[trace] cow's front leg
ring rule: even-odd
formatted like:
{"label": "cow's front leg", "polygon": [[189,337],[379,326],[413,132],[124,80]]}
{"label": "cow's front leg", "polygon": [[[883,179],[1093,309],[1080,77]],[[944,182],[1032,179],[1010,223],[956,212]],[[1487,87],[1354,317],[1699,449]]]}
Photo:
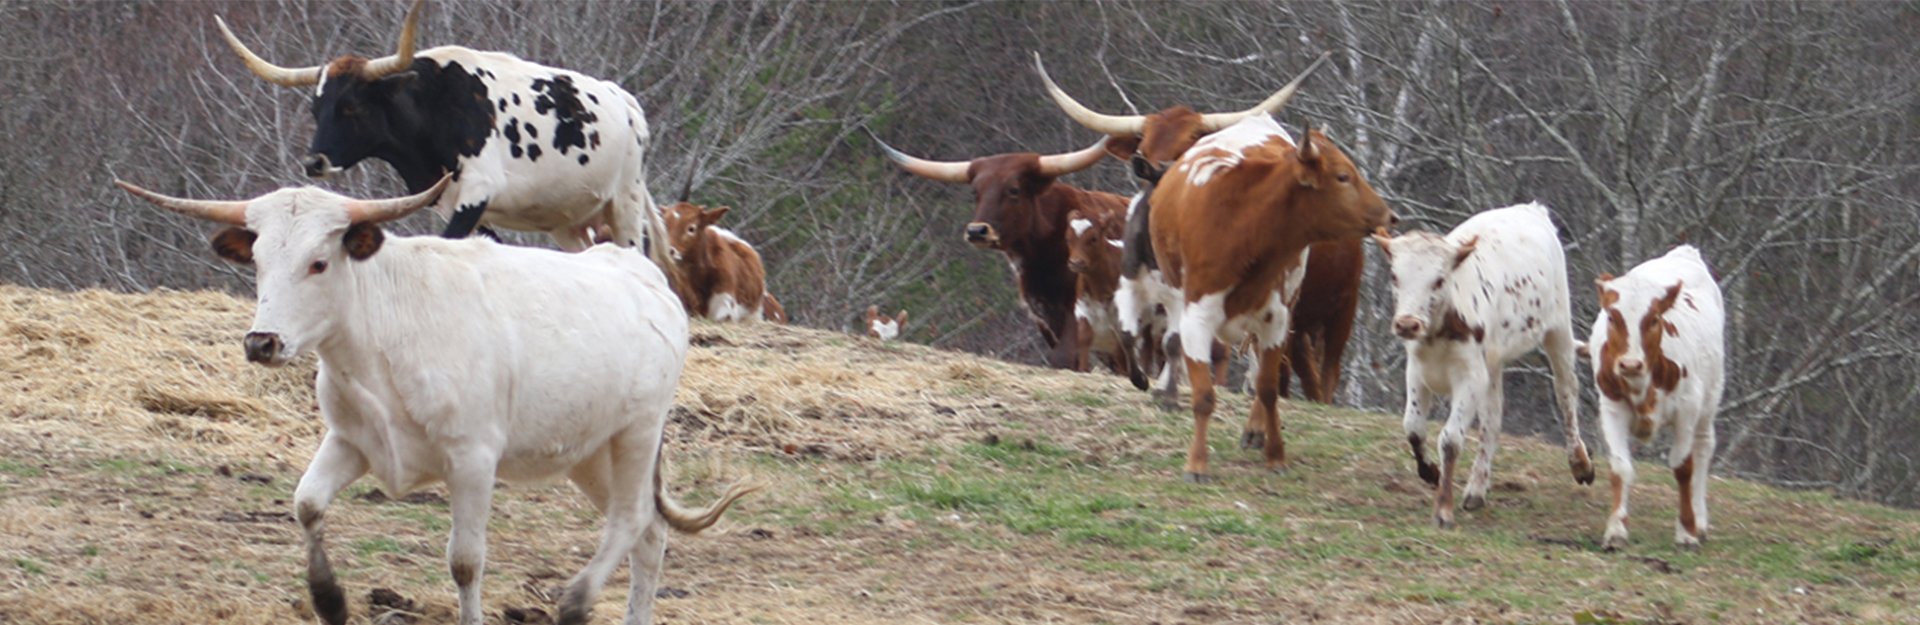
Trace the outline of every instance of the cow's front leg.
{"label": "cow's front leg", "polygon": [[324,525],[325,511],[331,500],[341,490],[367,472],[369,466],[362,453],[330,433],[324,440],[301,478],[294,495],[296,517],[302,529],[308,560],[307,582],[315,613],[330,625],[343,625],[348,619],[346,600],[329,563],[324,549]]}
{"label": "cow's front leg", "polygon": [[461,625],[482,625],[484,621],[481,591],[486,555],[486,533],[491,507],[491,497],[498,460],[497,452],[479,449],[449,449],[450,470],[446,479],[451,515],[451,528],[447,550],[450,572],[457,587]]}
{"label": "cow's front leg", "polygon": [[1435,526],[1444,529],[1454,528],[1455,476],[1457,461],[1464,447],[1464,432],[1468,423],[1478,411],[1481,400],[1477,395],[1481,392],[1477,386],[1459,383],[1455,381],[1451,413],[1439,436],[1441,462],[1434,509]]}
{"label": "cow's front leg", "polygon": [[464,201],[459,204],[451,217],[443,233],[443,238],[458,239],[465,238],[473,233],[478,226],[488,204],[488,200],[480,199],[469,203]]}
{"label": "cow's front leg", "polygon": [[1481,404],[1479,419],[1481,446],[1470,473],[1461,507],[1469,511],[1477,510],[1485,506],[1485,496],[1489,488],[1492,463],[1497,450],[1503,415],[1504,395],[1502,376],[1498,370],[1489,370],[1487,394]]}
{"label": "cow's front leg", "polygon": [[1416,369],[1417,363],[1409,363],[1406,379],[1407,397],[1403,421],[1403,428],[1417,468],[1418,475],[1431,486],[1438,486],[1440,473],[1438,467],[1426,455],[1424,444],[1427,414],[1432,403],[1434,395],[1428,388]]}
{"label": "cow's front leg", "polygon": [[1603,537],[1602,545],[1605,550],[1612,551],[1625,546],[1628,542],[1629,534],[1626,525],[1629,515],[1629,495],[1635,476],[1635,472],[1630,445],[1629,421],[1636,418],[1629,408],[1622,407],[1610,408],[1603,407],[1600,422],[1603,437],[1608,448],[1612,501]]}

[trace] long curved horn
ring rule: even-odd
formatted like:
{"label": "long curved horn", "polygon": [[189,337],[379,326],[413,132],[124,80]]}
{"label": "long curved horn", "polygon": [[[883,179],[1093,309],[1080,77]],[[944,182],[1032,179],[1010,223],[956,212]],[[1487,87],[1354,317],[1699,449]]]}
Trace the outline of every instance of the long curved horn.
{"label": "long curved horn", "polygon": [[874,140],[891,160],[910,173],[923,177],[941,181],[959,183],[969,183],[971,179],[969,173],[971,161],[959,161],[949,162],[925,160],[904,154],[881,141],[875,136]]}
{"label": "long curved horn", "polygon": [[1099,141],[1085,149],[1070,153],[1042,156],[1039,163],[1040,173],[1048,177],[1056,177],[1090,168],[1106,157],[1105,144],[1108,137],[1104,137]]}
{"label": "long curved horn", "polygon": [[161,207],[192,217],[218,223],[244,227],[246,223],[245,211],[250,201],[212,201],[177,198],[156,193],[126,182],[116,179],[115,184],[142,199]]}
{"label": "long curved horn", "polygon": [[277,85],[292,87],[310,86],[319,83],[324,66],[317,66],[291,69],[279,67],[262,59],[250,51],[231,31],[221,17],[215,16],[216,22],[230,47],[241,57],[250,70],[262,78]]}
{"label": "long curved horn", "polygon": [[404,197],[380,200],[351,200],[345,204],[351,223],[376,222],[384,222],[404,217],[419,209],[434,203],[453,179],[450,172],[428,189],[420,193]]}
{"label": "long curved horn", "polygon": [[361,76],[367,80],[373,80],[405,70],[412,65],[415,51],[415,37],[419,11],[425,0],[415,0],[404,23],[396,55],[383,57],[369,61],[362,70]]}
{"label": "long curved horn", "polygon": [[1281,110],[1303,82],[1330,58],[1330,52],[1323,52],[1309,67],[1290,82],[1261,103],[1249,109],[1233,113],[1204,114],[1202,120],[1202,131],[1207,132],[1214,132],[1238,122],[1252,115],[1263,112],[1273,114]]}
{"label": "long curved horn", "polygon": [[1034,52],[1036,67],[1049,93],[1057,104],[1068,116],[1081,125],[1097,132],[1114,136],[1138,135],[1142,132],[1145,122],[1145,116],[1114,116],[1097,113],[1077,102],[1057,86],[1047,73],[1038,53]]}

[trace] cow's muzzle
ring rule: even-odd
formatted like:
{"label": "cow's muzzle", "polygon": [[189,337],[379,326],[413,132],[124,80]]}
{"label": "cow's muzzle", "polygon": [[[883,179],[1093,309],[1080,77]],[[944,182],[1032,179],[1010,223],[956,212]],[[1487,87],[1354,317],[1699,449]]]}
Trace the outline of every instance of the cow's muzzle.
{"label": "cow's muzzle", "polygon": [[1086,273],[1088,268],[1088,262],[1085,258],[1075,257],[1069,259],[1068,264],[1069,270],[1075,273]]}
{"label": "cow's muzzle", "polygon": [[991,225],[983,222],[973,222],[968,225],[965,234],[966,241],[978,247],[989,248],[996,247],[1000,239],[995,228]]}
{"label": "cow's muzzle", "polygon": [[1620,377],[1630,379],[1638,378],[1645,373],[1645,365],[1643,360],[1635,358],[1623,358],[1617,360],[1615,364],[1616,372]]}
{"label": "cow's muzzle", "polygon": [[1415,340],[1420,338],[1424,333],[1426,323],[1412,316],[1402,316],[1394,319],[1393,328],[1396,335],[1405,340]]}
{"label": "cow's muzzle", "polygon": [[277,364],[276,360],[282,348],[282,343],[277,334],[253,332],[246,335],[244,339],[245,353],[248,361],[260,364],[272,365]]}
{"label": "cow's muzzle", "polygon": [[332,165],[329,158],[324,154],[315,153],[306,157],[302,162],[306,175],[312,179],[321,180],[328,178],[342,169]]}

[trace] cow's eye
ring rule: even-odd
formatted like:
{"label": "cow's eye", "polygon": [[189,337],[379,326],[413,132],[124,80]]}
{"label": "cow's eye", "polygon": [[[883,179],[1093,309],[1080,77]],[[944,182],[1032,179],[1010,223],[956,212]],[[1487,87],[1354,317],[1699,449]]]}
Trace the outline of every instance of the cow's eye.
{"label": "cow's eye", "polygon": [[309,275],[319,274],[324,272],[328,267],[328,263],[324,260],[317,260],[312,263],[309,268]]}
{"label": "cow's eye", "polygon": [[1347,173],[1341,173],[1336,176],[1337,180],[1341,183],[1346,183],[1350,182],[1351,176]]}
{"label": "cow's eye", "polygon": [[1442,278],[1437,278],[1433,285],[1433,289],[1437,290],[1442,288],[1444,284],[1444,277]]}
{"label": "cow's eye", "polygon": [[354,116],[359,114],[359,107],[349,104],[341,105],[340,114],[344,116]]}
{"label": "cow's eye", "polygon": [[1019,196],[1019,188],[1017,187],[1007,188],[1007,194],[1010,196]]}

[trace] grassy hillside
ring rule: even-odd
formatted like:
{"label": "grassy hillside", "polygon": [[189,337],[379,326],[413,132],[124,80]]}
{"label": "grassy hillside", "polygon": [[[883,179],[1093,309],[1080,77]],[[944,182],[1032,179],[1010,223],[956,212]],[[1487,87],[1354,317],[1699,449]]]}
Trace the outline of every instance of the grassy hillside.
{"label": "grassy hillside", "polygon": [[[752,475],[771,484],[702,536],[672,538],[658,614],[663,623],[935,622],[1208,623],[1334,622],[1779,623],[1920,622],[1920,514],[1717,478],[1710,493],[1714,533],[1697,553],[1670,545],[1675,510],[1671,474],[1653,463],[1641,468],[1631,548],[1612,554],[1597,550],[1608,491],[1571,483],[1559,449],[1509,436],[1498,460],[1489,508],[1461,515],[1459,530],[1437,531],[1428,522],[1431,493],[1412,471],[1394,416],[1302,405],[1285,412],[1293,471],[1271,476],[1235,445],[1246,398],[1229,394],[1213,437],[1217,485],[1185,485],[1177,479],[1191,418],[1157,412],[1121,378],[1040,370],[958,354],[805,329],[695,324],[695,346],[669,432],[668,471],[682,501],[704,502],[732,479]],[[305,614],[299,540],[287,500],[321,432],[311,395],[311,363],[278,371],[245,365],[238,345],[252,306],[221,294],[164,292],[143,296],[0,289],[0,623],[283,623]],[[358,622],[446,622],[455,603],[443,556],[448,519],[441,489],[397,499],[363,480],[338,499],[328,518],[332,552]],[[555,592],[589,557],[600,522],[568,484],[509,485],[497,492],[486,581],[489,614],[500,622],[541,622]],[[622,569],[596,608],[597,622],[618,622],[627,581]],[[399,596],[369,606],[375,587]]]}

